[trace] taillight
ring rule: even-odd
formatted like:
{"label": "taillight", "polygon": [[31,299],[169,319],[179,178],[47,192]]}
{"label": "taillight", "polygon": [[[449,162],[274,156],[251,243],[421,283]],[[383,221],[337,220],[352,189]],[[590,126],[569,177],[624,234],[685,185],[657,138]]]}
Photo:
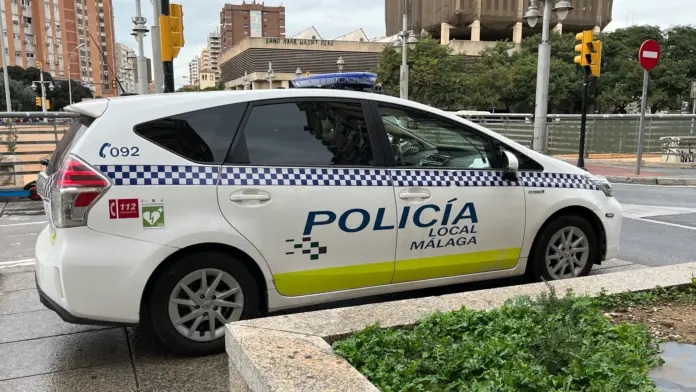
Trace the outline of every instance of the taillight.
{"label": "taillight", "polygon": [[110,185],[109,178],[75,156],[70,155],[55,176],[51,193],[51,206],[53,222],[57,228],[77,227],[86,225],[88,210],[99,197]]}

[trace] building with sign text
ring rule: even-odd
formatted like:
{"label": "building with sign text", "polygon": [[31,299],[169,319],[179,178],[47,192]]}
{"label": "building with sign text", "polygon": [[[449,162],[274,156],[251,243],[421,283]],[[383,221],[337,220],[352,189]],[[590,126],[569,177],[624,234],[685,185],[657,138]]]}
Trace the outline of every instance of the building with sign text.
{"label": "building with sign text", "polygon": [[311,38],[246,38],[221,54],[220,59],[222,79],[227,89],[243,89],[245,72],[248,77],[247,86],[251,89],[269,89],[269,62],[273,72],[273,88],[291,88],[290,81],[296,77],[299,70],[302,75],[309,74],[334,73],[339,71],[338,62],[339,58],[344,59],[343,72],[361,72],[373,70],[378,64],[381,51],[388,42],[368,40],[361,29],[333,40],[325,40],[312,28],[294,37],[313,37]]}

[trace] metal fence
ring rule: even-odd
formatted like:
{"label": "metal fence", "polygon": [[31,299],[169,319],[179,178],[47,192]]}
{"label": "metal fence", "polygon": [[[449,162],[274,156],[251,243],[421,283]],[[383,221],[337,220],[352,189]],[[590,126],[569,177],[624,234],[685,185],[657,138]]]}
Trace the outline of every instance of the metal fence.
{"label": "metal fence", "polygon": [[[624,154],[636,153],[640,115],[588,115],[586,147],[587,152],[593,154],[605,153]],[[662,146],[660,138],[671,136],[691,136],[696,135],[696,115],[663,115],[646,115],[644,146],[643,151],[647,153],[661,153]],[[533,114],[488,114],[486,115],[461,116],[480,124],[525,146],[531,147],[534,123]],[[548,153],[552,155],[565,154],[577,154],[579,149],[580,129],[580,115],[549,115],[547,119],[548,135],[547,143]]]}
{"label": "metal fence", "polygon": [[5,113],[0,112],[0,193],[6,196],[11,189],[23,189],[34,180],[41,169],[40,158],[51,155],[68,127],[77,114],[64,112],[50,112],[46,114],[41,112]]}

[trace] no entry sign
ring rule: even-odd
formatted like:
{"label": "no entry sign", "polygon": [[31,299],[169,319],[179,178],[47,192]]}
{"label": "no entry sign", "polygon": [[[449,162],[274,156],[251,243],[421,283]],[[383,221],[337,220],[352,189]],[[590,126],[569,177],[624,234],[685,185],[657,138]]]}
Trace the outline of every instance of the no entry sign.
{"label": "no entry sign", "polygon": [[661,50],[659,45],[657,41],[653,40],[646,40],[642,45],[639,52],[639,58],[641,66],[647,71],[654,69],[658,65],[661,55]]}

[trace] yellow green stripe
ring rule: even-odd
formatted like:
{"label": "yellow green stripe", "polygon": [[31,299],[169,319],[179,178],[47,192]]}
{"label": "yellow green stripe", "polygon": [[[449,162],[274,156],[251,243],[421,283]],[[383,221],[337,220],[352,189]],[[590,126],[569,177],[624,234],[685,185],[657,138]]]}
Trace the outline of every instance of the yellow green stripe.
{"label": "yellow green stripe", "polygon": [[514,268],[519,260],[520,248],[507,249],[415,259],[350,266],[283,273],[274,275],[275,285],[280,294],[286,296],[297,296],[397,283],[502,270]]}

